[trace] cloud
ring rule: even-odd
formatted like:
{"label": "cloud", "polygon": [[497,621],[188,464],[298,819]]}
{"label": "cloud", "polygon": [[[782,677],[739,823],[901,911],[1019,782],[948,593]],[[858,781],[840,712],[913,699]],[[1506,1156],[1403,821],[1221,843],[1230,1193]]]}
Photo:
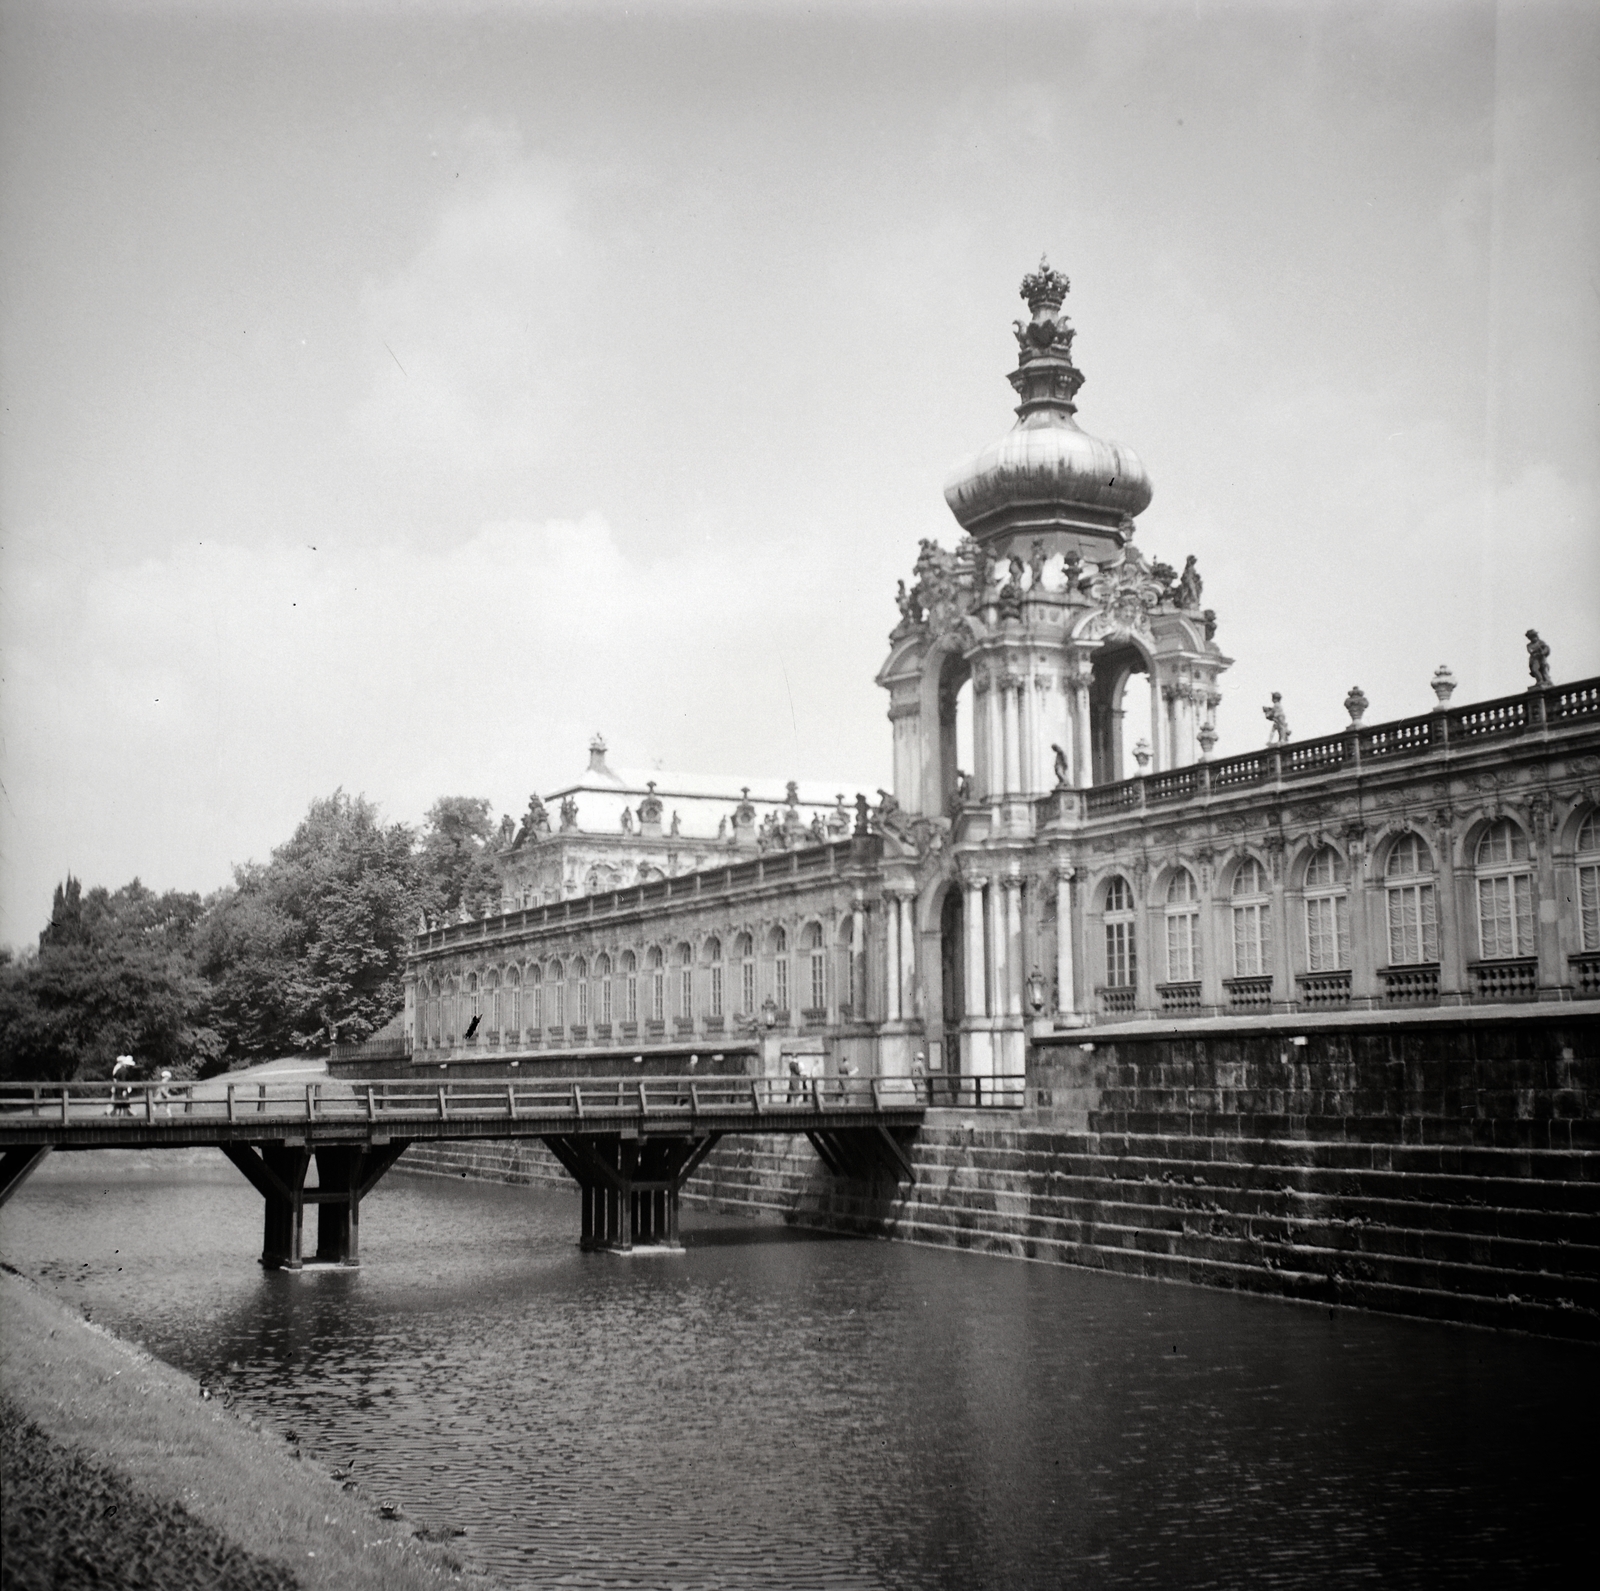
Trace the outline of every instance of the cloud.
{"label": "cloud", "polygon": [[[312,797],[340,786],[373,796],[391,816],[415,820],[440,793],[485,794],[507,811],[579,771],[591,733],[604,730],[620,763],[784,776],[843,771],[853,715],[859,744],[876,748],[881,710],[867,672],[842,711],[833,661],[821,656],[815,617],[826,609],[825,572],[779,546],[745,545],[734,558],[712,545],[665,559],[626,555],[601,516],[569,521],[496,521],[449,548],[194,544],[121,571],[105,567],[74,592],[60,588],[43,559],[17,560],[7,612],[7,687],[3,709],[8,787],[17,805],[4,809],[5,937],[22,941],[41,927],[51,887],[68,870],[115,887],[137,870],[153,885],[208,889],[226,881],[229,864],[262,855],[286,837]],[[856,771],[855,784],[883,782],[877,762]]]}
{"label": "cloud", "polygon": [[596,332],[586,312],[593,251],[577,221],[571,183],[557,163],[526,153],[516,131],[476,122],[454,137],[439,137],[433,159],[446,191],[429,237],[402,268],[364,283],[358,304],[370,381],[351,418],[357,433],[389,466],[412,476],[432,476],[443,467],[456,482],[510,469],[528,472],[559,443],[571,404],[572,370]]}

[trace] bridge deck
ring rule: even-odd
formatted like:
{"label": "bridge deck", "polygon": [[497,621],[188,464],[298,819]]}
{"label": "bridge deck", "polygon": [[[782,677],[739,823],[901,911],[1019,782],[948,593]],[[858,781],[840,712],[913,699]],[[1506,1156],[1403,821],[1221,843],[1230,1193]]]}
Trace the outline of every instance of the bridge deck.
{"label": "bridge deck", "polygon": [[267,1083],[194,1085],[22,1084],[0,1085],[0,1149],[163,1148],[241,1143],[306,1146],[406,1141],[608,1136],[693,1138],[708,1133],[809,1133],[857,1128],[917,1128],[927,1108],[909,1078],[653,1078],[646,1079],[349,1083],[327,1080],[304,1084]]}

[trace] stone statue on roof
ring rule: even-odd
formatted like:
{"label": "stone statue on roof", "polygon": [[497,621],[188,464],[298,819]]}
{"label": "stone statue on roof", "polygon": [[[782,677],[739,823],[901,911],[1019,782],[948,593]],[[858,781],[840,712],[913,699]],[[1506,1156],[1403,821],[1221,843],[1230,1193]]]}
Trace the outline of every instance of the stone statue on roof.
{"label": "stone statue on roof", "polygon": [[1531,689],[1551,686],[1553,682],[1549,669],[1550,646],[1540,638],[1537,630],[1529,629],[1526,633],[1529,671],[1532,681]]}

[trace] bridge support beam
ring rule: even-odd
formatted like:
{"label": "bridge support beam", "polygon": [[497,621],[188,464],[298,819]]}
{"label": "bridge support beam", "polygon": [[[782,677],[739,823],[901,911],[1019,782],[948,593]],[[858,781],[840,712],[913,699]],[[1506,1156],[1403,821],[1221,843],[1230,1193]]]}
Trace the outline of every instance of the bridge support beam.
{"label": "bridge support beam", "polygon": [[712,1132],[690,1136],[635,1138],[612,1135],[546,1137],[546,1144],[580,1185],[580,1246],[585,1249],[630,1253],[636,1246],[680,1248],[679,1219],[682,1186],[722,1135]]}
{"label": "bridge support beam", "polygon": [[50,1145],[35,1147],[23,1147],[6,1149],[0,1157],[0,1207],[4,1204],[20,1187],[50,1152]]}
{"label": "bridge support beam", "polygon": [[[318,1207],[316,1263],[355,1266],[359,1264],[359,1204],[409,1144],[405,1141],[381,1146],[325,1145],[312,1150],[302,1146],[223,1144],[220,1149],[264,1197],[264,1220],[261,1262],[264,1267],[299,1271],[304,1263],[304,1210],[307,1203]],[[304,1186],[314,1152],[317,1164],[318,1186],[309,1190]]]}

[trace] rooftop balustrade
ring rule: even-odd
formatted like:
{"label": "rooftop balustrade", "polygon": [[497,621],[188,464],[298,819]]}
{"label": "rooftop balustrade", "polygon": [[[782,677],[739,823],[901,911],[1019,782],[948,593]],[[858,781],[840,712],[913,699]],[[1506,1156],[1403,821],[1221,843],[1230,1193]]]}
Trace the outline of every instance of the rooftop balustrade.
{"label": "rooftop balustrade", "polygon": [[1600,721],[1600,677],[1568,684],[1527,690],[1517,695],[1456,707],[1442,706],[1425,715],[1373,725],[1354,724],[1338,734],[1283,745],[1092,787],[1084,792],[1086,812],[1092,817],[1171,804],[1201,796],[1314,777],[1375,764],[1385,766],[1406,759]]}

